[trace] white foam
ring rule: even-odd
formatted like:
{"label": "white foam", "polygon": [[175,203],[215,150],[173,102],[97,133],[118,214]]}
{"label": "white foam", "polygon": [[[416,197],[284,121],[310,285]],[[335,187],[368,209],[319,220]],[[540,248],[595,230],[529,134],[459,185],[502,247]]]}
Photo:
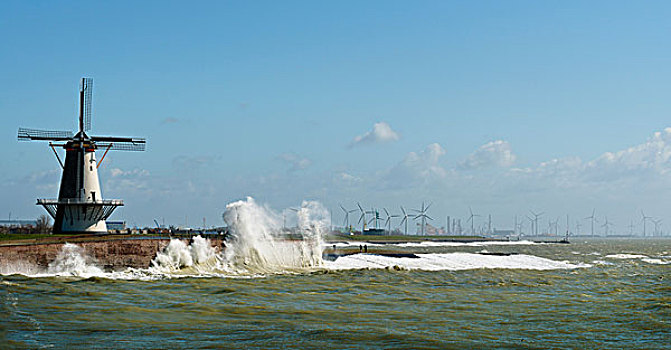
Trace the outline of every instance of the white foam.
{"label": "white foam", "polygon": [[606,255],[605,258],[616,259],[644,259],[649,257],[645,255],[629,254],[612,254],[610,255]]}
{"label": "white foam", "polygon": [[443,242],[433,241],[411,242],[396,244],[395,245],[401,247],[457,247],[470,246],[474,247],[491,246],[497,246],[520,245],[534,245],[538,243],[530,241],[523,240],[525,241],[490,241],[468,242]]}
{"label": "white foam", "polygon": [[671,261],[666,261],[661,259],[649,258],[644,258],[640,260],[642,261],[651,264],[657,264],[662,265],[671,264]]}
{"label": "white foam", "polygon": [[297,213],[297,218],[301,240],[287,241],[280,238],[282,231],[281,216],[268,208],[259,205],[249,196],[245,201],[238,201],[227,205],[224,219],[228,226],[231,239],[225,251],[223,270],[232,273],[271,273],[316,267],[322,265],[322,236],[328,227],[329,219],[328,211],[319,203],[312,201],[304,201]]}
{"label": "white foam", "polygon": [[40,277],[49,276],[73,276],[86,278],[91,277],[105,275],[102,269],[96,265],[96,261],[87,255],[82,247],[75,244],[65,243],[59,252],[54,261],[50,263],[45,271],[39,271],[36,275]]}
{"label": "white foam", "polygon": [[349,242],[344,242],[326,243],[322,244],[322,247],[327,248],[331,247],[334,245],[338,248],[345,248],[356,247],[354,248],[361,246],[366,245],[369,247],[377,247],[384,246],[383,244],[379,244],[366,242],[357,242],[347,241]]}
{"label": "white foam", "polygon": [[475,254],[471,253],[448,253],[446,254],[417,254],[418,258],[402,257],[392,257],[370,254],[358,254],[340,257],[332,262],[325,262],[326,268],[334,270],[361,269],[373,268],[372,269],[392,268],[396,267],[411,270],[424,270],[428,271],[482,269],[521,269],[542,270],[582,268],[592,266],[587,264],[575,264],[553,260],[535,256],[520,254],[505,256]]}

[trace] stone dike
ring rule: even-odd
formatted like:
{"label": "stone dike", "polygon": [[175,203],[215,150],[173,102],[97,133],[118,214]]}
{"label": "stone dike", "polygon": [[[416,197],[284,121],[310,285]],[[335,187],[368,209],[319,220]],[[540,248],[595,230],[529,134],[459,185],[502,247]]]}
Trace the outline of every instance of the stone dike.
{"label": "stone dike", "polygon": [[[127,267],[140,268],[148,268],[159,251],[163,250],[170,242],[171,237],[139,237],[107,238],[85,237],[79,236],[71,238],[60,238],[56,241],[52,240],[27,242],[3,242],[0,246],[0,266],[7,266],[19,264],[27,264],[40,267],[46,267],[55,260],[62,248],[67,243],[75,244],[82,248],[87,256],[95,260],[96,265],[106,270],[121,270]],[[223,238],[209,238],[212,246],[219,250],[223,248]],[[172,238],[181,240],[189,244],[192,238]]]}

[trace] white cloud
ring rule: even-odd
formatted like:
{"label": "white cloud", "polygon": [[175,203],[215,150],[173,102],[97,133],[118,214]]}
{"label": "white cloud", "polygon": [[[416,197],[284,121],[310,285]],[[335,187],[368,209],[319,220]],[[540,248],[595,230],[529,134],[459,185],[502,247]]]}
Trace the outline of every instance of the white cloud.
{"label": "white cloud", "polygon": [[141,177],[147,176],[149,175],[149,171],[145,169],[134,169],[125,171],[121,169],[117,168],[113,168],[109,170],[111,177],[128,177],[126,178]]}
{"label": "white cloud", "polygon": [[390,125],[384,122],[379,122],[374,124],[373,129],[369,131],[362,135],[357,136],[351,141],[349,146],[352,147],[365,144],[380,143],[390,142],[399,140],[400,136],[398,133],[391,129]]}
{"label": "white cloud", "polygon": [[511,167],[517,157],[512,152],[510,145],[507,141],[497,140],[498,141],[493,141],[481,146],[474,152],[467,157],[460,165],[462,169],[476,169],[492,167]]}
{"label": "white cloud", "polygon": [[293,153],[285,153],[278,156],[278,158],[284,161],[290,165],[290,171],[296,171],[305,169],[311,165],[311,161],[307,158],[303,157]]}
{"label": "white cloud", "polygon": [[644,143],[616,152],[607,152],[598,158],[586,164],[590,168],[603,168],[620,173],[629,171],[644,170],[651,170],[662,173],[668,172],[671,167],[671,128],[666,128],[661,132],[655,132],[652,137]]}
{"label": "white cloud", "polygon": [[447,173],[446,169],[441,166],[440,162],[441,158],[446,152],[444,148],[439,143],[432,143],[419,153],[415,152],[408,153],[402,161],[389,171],[387,175],[388,185],[395,187],[407,187],[418,182],[423,183],[431,180],[443,178]]}

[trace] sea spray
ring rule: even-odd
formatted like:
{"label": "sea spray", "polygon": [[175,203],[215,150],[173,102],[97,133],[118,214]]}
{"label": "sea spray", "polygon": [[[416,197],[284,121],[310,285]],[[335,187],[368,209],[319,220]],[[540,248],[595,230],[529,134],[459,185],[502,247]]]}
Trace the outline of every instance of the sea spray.
{"label": "sea spray", "polygon": [[47,273],[51,275],[66,276],[78,276],[83,277],[98,276],[103,274],[103,270],[96,266],[94,259],[85,254],[85,252],[83,248],[75,244],[65,243],[59,252],[55,260],[48,265]]}
{"label": "sea spray", "polygon": [[257,204],[252,197],[228,204],[224,215],[224,219],[229,229],[229,236],[225,253],[226,270],[233,272],[272,273],[316,267],[322,265],[321,252],[321,246],[322,236],[328,221],[328,212],[319,203],[311,201],[304,201],[297,212],[298,222],[298,232],[293,233],[297,236],[283,235],[281,216],[268,208]]}
{"label": "sea spray", "polygon": [[195,236],[192,240],[191,244],[187,245],[183,240],[177,239],[171,239],[170,242],[163,251],[159,252],[152,262],[152,267],[155,272],[174,272],[186,268],[194,268],[198,271],[207,271],[213,269],[220,263],[220,258],[217,254],[216,249],[212,247],[210,241],[200,236]]}

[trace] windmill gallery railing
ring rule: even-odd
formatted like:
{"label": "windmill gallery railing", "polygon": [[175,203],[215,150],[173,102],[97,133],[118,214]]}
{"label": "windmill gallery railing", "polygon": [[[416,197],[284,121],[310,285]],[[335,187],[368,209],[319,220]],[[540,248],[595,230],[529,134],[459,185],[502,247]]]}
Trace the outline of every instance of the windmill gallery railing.
{"label": "windmill gallery railing", "polygon": [[58,211],[58,207],[61,206],[69,209],[63,213],[69,218],[76,216],[90,219],[105,220],[110,217],[113,211],[118,207],[124,205],[123,200],[100,200],[62,199],[37,199],[37,204],[43,206],[51,216],[55,219]]}

